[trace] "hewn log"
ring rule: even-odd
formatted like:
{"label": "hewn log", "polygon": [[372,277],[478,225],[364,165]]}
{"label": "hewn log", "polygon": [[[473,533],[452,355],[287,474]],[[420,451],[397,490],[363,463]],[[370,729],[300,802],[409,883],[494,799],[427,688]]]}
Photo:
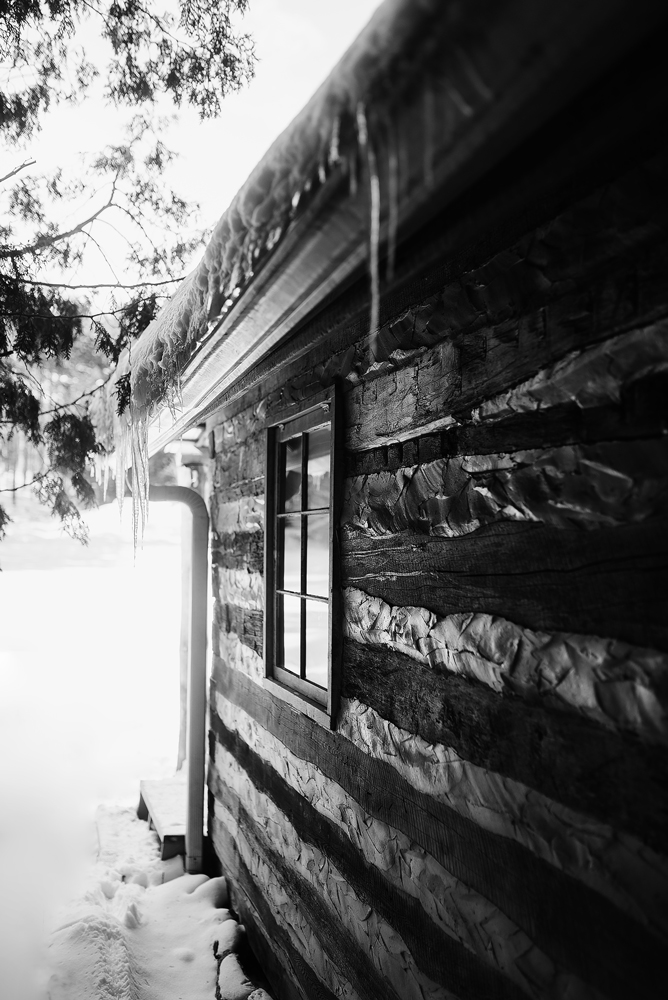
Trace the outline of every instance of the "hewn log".
{"label": "hewn log", "polygon": [[565,530],[538,523],[498,523],[458,538],[441,538],[414,532],[395,537],[364,538],[353,532],[342,532],[342,574],[344,585],[355,586],[394,605],[422,605],[439,616],[472,611],[502,616],[528,628],[581,633],[619,638],[634,644],[668,651],[668,521],[651,519],[643,523],[591,531]]}
{"label": "hewn log", "polygon": [[[481,402],[507,390],[575,351],[638,327],[644,322],[665,316],[665,302],[656,288],[654,310],[639,315],[635,290],[635,267],[651,272],[665,265],[665,247],[648,249],[646,257],[626,272],[613,268],[602,278],[588,282],[573,274],[564,282],[561,299],[542,298],[544,303],[533,311],[515,313],[514,317],[497,320],[478,305],[478,288],[464,283],[446,287],[442,300],[428,306],[431,313],[443,311],[441,342],[407,357],[400,349],[390,371],[370,371],[372,377],[362,377],[346,396],[346,447],[353,451],[362,451],[419,435],[425,428],[444,429],[453,418],[465,420]],[[512,300],[513,289],[504,289],[502,280],[494,291],[500,306]],[[513,249],[504,255],[512,267]],[[646,288],[648,305],[651,298],[651,287]]]}
{"label": "hewn log", "polygon": [[315,762],[324,774],[341,785],[371,815],[398,828],[420,844],[448,870],[500,907],[545,951],[611,997],[626,1000],[629,993],[643,992],[647,998],[662,996],[658,972],[662,947],[655,938],[596,893],[560,873],[517,843],[484,830],[449,807],[409,785],[384,761],[376,760],[268,694],[241,674],[227,670],[215,674],[219,693],[240,706],[300,758]]}
{"label": "hewn log", "polygon": [[590,529],[639,522],[668,511],[668,437],[629,442],[607,442],[594,445],[565,445],[554,448],[485,455],[456,456],[419,465],[345,480],[342,524],[352,531],[370,537],[411,531],[456,538],[476,530],[482,525],[502,521],[538,521],[563,529]]}
{"label": "hewn log", "polygon": [[481,685],[450,674],[437,674],[392,649],[367,647],[348,640],[344,646],[343,696],[361,700],[399,728],[417,734],[429,742],[445,744],[476,765],[513,778],[555,800],[625,830],[663,853],[668,838],[668,804],[664,790],[668,787],[668,762],[663,748],[644,745],[633,737],[614,733],[586,719],[523,701],[510,694],[499,695]]}
{"label": "hewn log", "polygon": [[[336,731],[363,752],[387,763],[408,783],[484,829],[511,839],[605,898],[661,938],[668,939],[668,920],[662,902],[668,895],[668,862],[629,834],[621,838],[613,826],[564,805],[511,778],[472,763],[444,744],[430,742],[389,722],[368,705],[352,698],[343,698]],[[395,872],[401,887],[415,893],[434,919],[486,959],[492,952],[503,971],[513,969],[514,958],[508,954],[508,941],[498,941],[493,903],[448,872],[438,861],[396,827],[371,817],[338,783],[326,777],[317,765],[298,757],[242,709],[213,690],[210,702],[228,729],[233,730],[293,788],[344,831],[365,858],[383,869],[389,879]],[[521,954],[530,955],[529,939],[518,927],[511,937]],[[211,743],[211,754],[220,769],[219,756],[223,751]],[[434,910],[433,893],[449,901]],[[485,932],[473,931],[478,921],[484,921]],[[393,866],[392,857],[401,856],[398,872]],[[500,925],[507,930],[509,917],[505,913]]]}
{"label": "hewn log", "polygon": [[214,566],[219,566],[230,569],[244,569],[262,574],[264,570],[264,533],[256,531],[240,532],[231,533],[223,532],[214,534],[212,540],[212,561]]}
{"label": "hewn log", "polygon": [[242,920],[250,939],[251,944],[276,991],[277,1000],[336,1000],[335,996],[317,977],[293,946],[286,931],[275,920],[267,903],[261,887],[256,884],[239,854],[233,839],[221,821],[213,814],[210,818],[210,826],[215,849],[223,865],[234,910]]}
{"label": "hewn log", "polygon": [[500,694],[508,690],[528,701],[539,700],[560,709],[581,714],[612,729],[632,732],[644,741],[668,744],[668,654],[626,644],[620,640],[570,633],[535,632],[503,618],[471,611],[439,617],[419,606],[394,606],[353,587],[344,590],[344,635],[364,645],[388,646],[437,671],[448,671],[481,683]]}
{"label": "hewn log", "polygon": [[[271,775],[277,774],[298,798],[303,799],[327,821],[333,823],[362,866],[370,866],[402,894],[407,892],[422,910],[422,922],[428,916],[438,928],[482,960],[485,968],[489,963],[527,992],[551,993],[556,975],[565,992],[582,989],[581,981],[567,985],[573,974],[554,964],[504,912],[450,873],[422,848],[396,828],[373,818],[339,785],[326,778],[316,766],[297,757],[240,709],[220,697],[216,697],[216,712],[227,730],[236,734],[270,770]],[[253,785],[241,766],[219,742],[211,741],[211,754],[216,763],[210,772],[210,787],[215,788],[220,775],[233,788],[273,843],[284,845],[291,835],[277,806]],[[308,853],[300,847],[295,851],[302,871]],[[343,902],[340,919],[347,923],[349,906]],[[392,925],[400,917],[386,917]],[[315,861],[315,868],[323,867],[321,861]],[[325,894],[331,897],[330,888],[324,887]]]}
{"label": "hewn log", "polygon": [[262,611],[240,608],[229,604],[217,603],[215,615],[218,625],[226,632],[233,632],[243,644],[249,647],[261,657],[263,652],[263,615]]}
{"label": "hewn log", "polygon": [[[360,898],[398,932],[420,968],[431,979],[457,994],[463,1000],[477,1000],[481,997],[520,998],[525,994],[511,980],[500,974],[494,966],[482,961],[430,920],[418,900],[390,882],[378,868],[366,863],[350,840],[328,819],[319,812],[297,791],[288,784],[235,733],[216,720],[215,729],[217,740],[235,759],[257,789],[270,799],[295,829],[301,840],[313,846],[330,860]],[[228,802],[231,794],[223,774],[218,768],[216,781],[213,786],[214,794]],[[350,918],[344,913],[339,917],[344,924]]]}
{"label": "hewn log", "polygon": [[293,946],[315,965],[321,981],[329,980],[329,987],[337,993],[348,982],[360,1000],[401,1000],[392,986],[380,976],[350,932],[334,919],[330,910],[315,888],[281,857],[261,831],[253,822],[245,807],[229,789],[223,802],[214,809],[233,836],[240,854],[251,874],[260,885],[274,913],[280,908],[278,921],[291,930]]}
{"label": "hewn log", "polygon": [[347,452],[345,470],[348,477],[388,471],[455,455],[485,454],[579,443],[590,444],[605,441],[639,439],[663,435],[668,427],[668,375],[662,372],[635,380],[620,390],[620,401],[602,406],[585,407],[575,402],[558,403],[538,412],[525,412],[476,423],[465,422],[438,432],[421,434],[396,443],[362,452]]}

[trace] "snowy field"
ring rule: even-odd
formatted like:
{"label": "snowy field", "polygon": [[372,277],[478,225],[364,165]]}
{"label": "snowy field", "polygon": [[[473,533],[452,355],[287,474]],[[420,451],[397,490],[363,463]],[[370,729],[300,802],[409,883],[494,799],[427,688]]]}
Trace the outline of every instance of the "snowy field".
{"label": "snowy field", "polygon": [[43,959],[47,933],[58,906],[81,890],[95,833],[92,818],[99,803],[137,806],[140,778],[159,778],[174,774],[178,744],[180,583],[180,505],[153,504],[144,545],[134,565],[128,508],[121,527],[115,503],[87,516],[92,538],[87,549],[63,535],[58,523],[29,498],[18,506],[6,505],[14,521],[0,547],[0,837],[0,1000],[35,1000],[43,995]]}

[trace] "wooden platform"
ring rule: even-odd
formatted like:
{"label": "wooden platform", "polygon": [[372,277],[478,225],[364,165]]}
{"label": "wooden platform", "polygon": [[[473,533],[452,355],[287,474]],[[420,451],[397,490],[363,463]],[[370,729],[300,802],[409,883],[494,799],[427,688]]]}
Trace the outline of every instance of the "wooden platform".
{"label": "wooden platform", "polygon": [[157,832],[161,845],[161,859],[165,860],[180,854],[185,854],[185,842],[187,795],[187,783],[185,775],[172,778],[140,781],[140,797],[137,814],[140,819],[148,820],[150,827]]}

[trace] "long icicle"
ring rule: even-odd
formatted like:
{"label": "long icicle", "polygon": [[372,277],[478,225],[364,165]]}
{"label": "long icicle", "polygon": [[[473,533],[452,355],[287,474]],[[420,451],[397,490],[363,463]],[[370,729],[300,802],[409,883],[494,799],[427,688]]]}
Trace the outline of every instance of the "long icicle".
{"label": "long icicle", "polygon": [[389,200],[388,223],[388,243],[386,273],[386,279],[389,284],[394,276],[398,223],[399,181],[399,160],[397,148],[397,141],[396,128],[393,122],[390,122],[388,130],[388,196]]}
{"label": "long icicle", "polygon": [[366,150],[369,175],[370,197],[370,240],[369,263],[371,287],[370,336],[370,344],[372,356],[376,360],[376,349],[380,310],[379,246],[380,232],[380,185],[375,154],[369,135],[364,105],[360,103],[357,108],[358,141],[360,146]]}

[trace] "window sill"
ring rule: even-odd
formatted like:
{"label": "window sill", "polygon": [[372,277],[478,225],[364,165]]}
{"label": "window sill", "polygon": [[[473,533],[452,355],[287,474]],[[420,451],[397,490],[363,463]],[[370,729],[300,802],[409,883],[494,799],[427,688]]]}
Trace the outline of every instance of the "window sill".
{"label": "window sill", "polygon": [[328,729],[334,728],[334,721],[328,708],[269,677],[264,677],[264,687],[273,695],[288,703],[291,707],[312,719]]}

